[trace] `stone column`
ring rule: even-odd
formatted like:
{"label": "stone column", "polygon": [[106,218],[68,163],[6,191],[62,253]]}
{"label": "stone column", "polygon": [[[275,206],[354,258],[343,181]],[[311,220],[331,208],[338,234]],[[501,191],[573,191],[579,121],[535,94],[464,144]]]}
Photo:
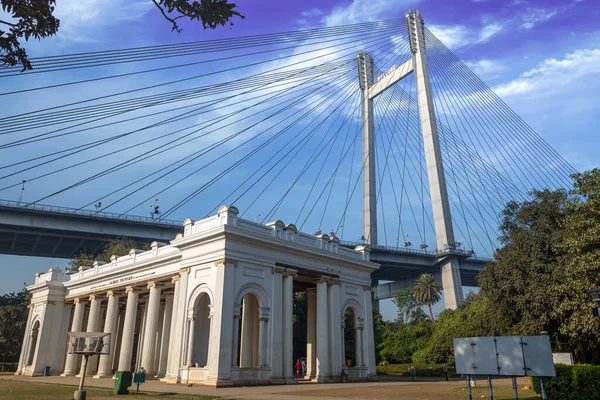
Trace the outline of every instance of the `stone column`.
{"label": "stone column", "polygon": [[315,377],[316,369],[316,292],[315,288],[309,288],[307,291],[307,346],[306,379],[312,379]]}
{"label": "stone column", "polygon": [[342,350],[343,341],[341,338],[341,305],[340,286],[341,282],[337,279],[332,279],[328,288],[329,323],[329,332],[330,342],[329,346],[330,352],[330,370],[332,377],[336,378],[339,377],[343,367]]}
{"label": "stone column", "polygon": [[169,335],[167,361],[167,367],[164,379],[162,380],[172,383],[177,383],[179,372],[179,366],[175,367],[175,363],[178,358],[176,354],[178,346],[177,342],[181,340],[180,336],[177,336],[177,322],[179,321],[178,316],[178,308],[180,293],[180,276],[176,276],[171,279],[174,286],[173,307],[171,317],[171,327]]}
{"label": "stone column", "polygon": [[356,349],[356,366],[361,368],[364,364],[363,359],[363,341],[362,337],[363,327],[363,320],[358,317],[355,320],[355,330],[356,334],[355,335],[356,341],[355,345]]}
{"label": "stone column", "polygon": [[111,334],[109,343],[110,349],[110,353],[108,354],[101,355],[99,364],[98,373],[94,378],[111,377],[112,375],[112,360],[114,352],[116,348],[117,336],[117,324],[119,296],[115,295],[113,291],[107,291],[108,303],[104,328],[104,332]]}
{"label": "stone column", "polygon": [[[89,310],[87,327],[86,332],[99,332],[100,328],[99,324],[101,311],[101,299],[94,295],[90,295],[89,299],[90,301],[90,310]],[[93,375],[96,373],[98,360],[98,356],[89,357],[87,371],[87,375]]]}
{"label": "stone column", "polygon": [[142,362],[142,355],[145,343],[144,337],[147,313],[146,314],[147,306],[147,299],[145,304],[140,302],[143,300],[138,298],[139,306],[138,312],[141,314],[141,319],[140,328],[138,332],[137,351],[135,357],[134,372],[138,370],[142,367],[141,360]]}
{"label": "stone column", "polygon": [[327,380],[329,377],[329,331],[328,310],[327,287],[329,278],[321,278],[316,281],[316,348],[316,380],[319,381]]}
{"label": "stone column", "polygon": [[[77,297],[74,301],[75,306],[71,329],[72,332],[81,332],[82,328],[85,310],[85,302],[83,302]],[[77,366],[80,356],[73,354],[68,354],[66,360],[64,372],[60,376],[71,376],[77,374]]]}
{"label": "stone column", "polygon": [[[271,347],[271,358],[272,378],[271,380],[273,384],[279,384],[284,383],[283,368],[283,306],[281,301],[273,301],[272,304],[271,330],[272,334],[271,338],[272,342]],[[273,267],[273,299],[283,299],[283,279],[284,267]]]}
{"label": "stone column", "polygon": [[155,348],[153,366],[154,364],[155,378],[158,374],[161,349],[164,319],[165,305],[162,299],[160,303],[159,314],[158,325],[156,337],[155,342]]}
{"label": "stone column", "polygon": [[127,287],[126,290],[127,296],[127,300],[124,325],[122,337],[118,371],[131,371],[131,367],[133,351],[133,345],[137,312],[139,291],[136,290],[132,287]]}
{"label": "stone column", "polygon": [[232,366],[237,367],[240,365],[238,360],[239,350],[239,327],[241,315],[241,305],[234,305],[234,310],[233,319],[234,317],[233,325],[232,348]]}
{"label": "stone column", "polygon": [[374,289],[369,286],[364,286],[365,311],[364,332],[364,356],[365,364],[368,370],[368,376],[371,377],[376,376],[375,342],[373,320],[373,314],[372,297]]}
{"label": "stone column", "polygon": [[258,344],[258,366],[259,368],[267,365],[266,361],[267,359],[266,354],[266,350],[267,336],[266,338],[267,330],[267,324],[269,320],[269,315],[270,309],[266,308],[259,308],[258,311],[259,315]]}
{"label": "stone column", "polygon": [[31,328],[31,324],[34,307],[31,303],[27,306],[28,310],[28,316],[26,324],[25,332],[23,341],[21,347],[21,351],[19,359],[17,371],[16,370],[15,375],[21,375],[24,373],[24,369],[26,362],[28,344],[28,334]]}
{"label": "stone column", "polygon": [[188,334],[188,343],[187,350],[186,365],[189,367],[193,366],[193,362],[195,333],[196,318],[191,316],[188,320],[189,329]]}
{"label": "stone column", "polygon": [[158,372],[157,376],[161,377],[165,376],[167,365],[170,336],[171,325],[172,315],[174,300],[174,296],[169,296],[166,298],[163,318],[163,326],[161,338],[160,352]]}
{"label": "stone column", "polygon": [[297,275],[297,270],[286,269],[283,280],[283,327],[284,339],[283,348],[284,376],[286,381],[294,382],[294,371],[293,348],[293,300],[294,296],[293,285],[293,280]]}
{"label": "stone column", "polygon": [[146,309],[146,318],[143,341],[144,340],[141,362],[141,366],[146,370],[147,376],[154,376],[156,372],[154,363],[154,359],[156,346],[156,340],[158,328],[158,324],[160,305],[161,288],[157,286],[155,282],[151,282],[146,286],[150,289],[149,298]]}

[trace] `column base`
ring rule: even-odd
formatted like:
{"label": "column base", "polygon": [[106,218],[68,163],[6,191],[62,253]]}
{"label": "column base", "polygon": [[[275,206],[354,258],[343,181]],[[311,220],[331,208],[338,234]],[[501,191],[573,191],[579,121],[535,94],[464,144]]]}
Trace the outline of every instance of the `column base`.
{"label": "column base", "polygon": [[311,382],[322,383],[331,383],[335,382],[335,380],[329,377],[316,377],[311,379]]}
{"label": "column base", "polygon": [[93,379],[113,378],[114,375],[112,373],[108,374],[104,374],[104,373],[102,374],[97,374],[93,376]]}
{"label": "column base", "polygon": [[76,373],[74,372],[63,372],[63,373],[59,375],[62,377],[76,376]]}

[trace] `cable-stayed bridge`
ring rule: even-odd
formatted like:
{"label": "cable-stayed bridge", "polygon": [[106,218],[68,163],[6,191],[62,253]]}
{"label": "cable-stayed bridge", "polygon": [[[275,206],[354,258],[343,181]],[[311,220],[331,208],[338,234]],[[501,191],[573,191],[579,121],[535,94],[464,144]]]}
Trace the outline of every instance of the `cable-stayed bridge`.
{"label": "cable-stayed bridge", "polygon": [[[19,199],[17,204],[5,203],[0,209],[0,249],[1,253],[68,257],[84,249],[95,252],[107,238],[127,234],[140,242],[170,238],[179,228],[169,221],[210,216],[223,204],[235,204],[246,218],[262,223],[278,219],[315,234],[339,238],[348,245],[367,244],[371,249],[371,259],[383,265],[373,279],[397,282],[378,286],[376,298],[389,297],[396,288],[408,286],[421,272],[432,272],[442,281],[447,308],[462,302],[462,285],[475,285],[475,276],[498,245],[500,213],[508,202],[525,200],[532,189],[568,187],[574,169],[434,35],[425,26],[419,12],[411,12],[401,19],[216,40],[32,58],[34,70],[22,73],[17,68],[1,68],[0,121],[0,197]],[[134,220],[129,214],[147,214],[150,204],[153,218]],[[62,212],[43,204],[60,204]]]}

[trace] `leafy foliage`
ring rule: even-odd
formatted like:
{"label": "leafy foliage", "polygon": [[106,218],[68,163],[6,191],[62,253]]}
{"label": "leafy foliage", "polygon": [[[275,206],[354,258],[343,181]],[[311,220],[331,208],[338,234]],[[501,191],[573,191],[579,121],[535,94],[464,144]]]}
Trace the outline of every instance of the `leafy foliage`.
{"label": "leafy foliage", "polygon": [[[3,11],[11,15],[13,20],[7,21],[0,20],[0,61],[7,66],[23,65],[23,71],[33,69],[32,65],[28,58],[26,50],[21,46],[21,39],[27,41],[31,38],[40,39],[54,35],[58,32],[60,21],[54,16],[55,0],[0,0]],[[225,0],[151,0],[162,14],[172,25],[172,31],[181,31],[177,21],[182,18],[186,18],[192,21],[200,21],[205,29],[214,29],[218,27],[227,25],[234,26],[230,19],[237,17],[244,19],[245,17],[235,10],[238,6]]]}
{"label": "leafy foliage", "polygon": [[432,309],[432,305],[440,301],[441,293],[441,286],[434,278],[432,274],[427,274],[427,273],[419,276],[413,287],[413,294],[416,301],[428,307],[431,321],[434,322],[434,318]]}
{"label": "leafy foliage", "polygon": [[27,305],[30,299],[24,288],[21,292],[15,293],[11,293],[0,296],[0,358],[2,362],[17,361],[21,349],[21,345],[24,335],[28,312]]}
{"label": "leafy foliage", "polygon": [[[544,378],[544,386],[548,400],[591,400],[600,398],[600,366],[582,365],[577,365],[571,366],[567,365],[555,364],[556,373],[556,377]],[[532,378],[534,390],[539,394],[541,393],[541,387],[539,382],[539,378]]]}
{"label": "leafy foliage", "polygon": [[[81,252],[73,259],[68,262],[71,269],[76,270],[83,266],[91,266],[94,261],[110,262],[112,255],[121,256],[128,254],[131,249],[136,247],[135,241],[124,237],[117,239],[110,239],[103,249],[101,253],[96,255],[85,251]],[[145,251],[151,247],[145,246]]]}
{"label": "leafy foliage", "polygon": [[420,305],[416,300],[410,289],[404,289],[395,293],[392,300],[397,307],[397,322],[405,325],[422,318],[424,315]]}
{"label": "leafy foliage", "polygon": [[[55,0],[1,0],[2,10],[11,15],[15,22],[5,21],[0,20],[0,55],[0,59],[2,63],[10,66],[21,64],[24,71],[32,68],[27,56],[26,50],[21,47],[19,39],[23,37],[26,41],[32,38],[39,39],[54,35],[58,31],[59,25],[59,20],[53,16]],[[3,25],[9,28],[2,28],[2,25]]]}

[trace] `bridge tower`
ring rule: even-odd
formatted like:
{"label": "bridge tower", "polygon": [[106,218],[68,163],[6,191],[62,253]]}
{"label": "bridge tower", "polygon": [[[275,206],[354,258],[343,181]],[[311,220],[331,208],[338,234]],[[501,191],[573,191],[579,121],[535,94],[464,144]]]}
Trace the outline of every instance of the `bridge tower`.
{"label": "bridge tower", "polygon": [[436,118],[428,70],[424,29],[424,20],[418,11],[414,10],[405,13],[412,57],[399,67],[389,71],[384,78],[374,82],[373,71],[373,60],[369,54],[362,52],[357,55],[359,72],[359,81],[363,96],[362,111],[363,122],[362,129],[363,195],[363,233],[366,244],[377,245],[377,227],[374,128],[373,99],[390,87],[411,73],[415,73],[417,99],[423,140],[438,252],[446,255],[440,257],[439,264],[446,308],[454,309],[464,301],[460,271],[459,260],[451,253],[456,247],[437,127]]}

